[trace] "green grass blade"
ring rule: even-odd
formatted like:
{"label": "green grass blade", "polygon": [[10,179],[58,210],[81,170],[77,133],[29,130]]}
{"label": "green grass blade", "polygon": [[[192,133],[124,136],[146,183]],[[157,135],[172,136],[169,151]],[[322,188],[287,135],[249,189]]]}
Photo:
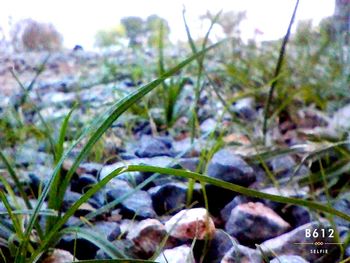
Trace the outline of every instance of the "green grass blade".
{"label": "green grass blade", "polygon": [[[274,75],[274,78],[276,78],[279,76],[282,66],[286,50],[287,43],[288,43],[291,30],[295,18],[299,3],[299,0],[296,0],[296,2],[294,10],[288,27],[287,32],[283,40],[280,51]],[[266,137],[268,120],[271,102],[272,102],[273,94],[277,83],[277,79],[276,80],[272,82],[269,92],[267,100],[265,106],[264,114],[263,131],[264,143],[266,139]]]}
{"label": "green grass blade", "polygon": [[21,183],[20,182],[19,178],[9,162],[1,150],[0,151],[0,158],[4,164],[16,186],[28,209],[32,209],[32,207],[29,201],[29,199],[23,188]]}
{"label": "green grass blade", "polygon": [[19,218],[15,215],[13,214],[12,209],[5,195],[1,190],[0,193],[0,198],[5,207],[8,214],[14,227],[16,233],[19,239],[20,237],[20,240],[23,236],[22,230],[21,228],[21,224]]}
{"label": "green grass blade", "polygon": [[196,173],[183,170],[179,170],[170,168],[165,168],[149,166],[135,165],[130,165],[124,172],[154,172],[163,174],[167,174],[184,178],[196,180],[201,182],[205,182],[222,188],[226,189],[248,196],[266,199],[277,202],[304,206],[311,209],[327,213],[338,216],[350,222],[350,215],[345,214],[335,209],[316,202],[314,202],[296,198],[286,197],[269,194],[244,187],[206,176]]}

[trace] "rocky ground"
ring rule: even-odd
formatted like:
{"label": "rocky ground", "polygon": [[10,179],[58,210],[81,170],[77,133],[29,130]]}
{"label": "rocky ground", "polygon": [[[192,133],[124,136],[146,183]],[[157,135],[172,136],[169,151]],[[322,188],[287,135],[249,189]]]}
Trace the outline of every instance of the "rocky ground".
{"label": "rocky ground", "polygon": [[[308,231],[331,228],[329,222],[316,213],[300,206],[287,205],[257,198],[247,197],[210,185],[195,183],[191,203],[186,207],[189,184],[187,180],[164,175],[134,172],[121,175],[113,180],[79,209],[66,225],[86,228],[106,238],[130,258],[148,259],[157,253],[155,261],[173,263],[196,262],[263,262],[268,259],[272,262],[296,263],[311,262],[336,262],[340,252],[334,244],[324,244],[318,247],[314,244],[299,245],[310,241],[304,234]],[[133,90],[142,83],[146,83],[149,79],[136,83],[132,76],[122,69],[112,76],[104,73],[102,65],[107,58],[116,60],[119,68],[129,67],[136,58],[129,52],[118,52],[101,55],[80,51],[51,54],[44,72],[39,77],[29,94],[30,100],[36,104],[44,118],[57,127],[77,100],[80,104],[72,118],[72,130],[83,127],[111,103]],[[127,126],[131,118],[125,117],[113,125],[103,140],[102,155],[97,155],[82,163],[76,171],[64,200],[63,211],[67,210],[86,191],[116,168],[130,164],[145,164],[157,166],[181,168],[192,171],[203,171],[201,153],[206,149],[210,149],[216,145],[205,136],[200,137],[192,144],[188,133],[155,131],[153,123],[147,120],[133,122],[132,128]],[[271,184],[269,175],[261,164],[257,164],[251,157],[258,151],[251,144],[250,139],[242,133],[232,131],[222,138],[224,144],[206,163],[207,176],[268,193],[301,198],[309,198],[310,188],[287,183],[278,188]],[[35,202],[36,197],[52,172],[53,160],[44,141],[26,138],[21,144],[8,144],[2,149],[13,161],[27,191]],[[7,54],[0,57],[0,118],[8,116],[10,108],[15,107],[24,95],[8,69],[13,68],[22,82],[28,85],[46,54]],[[288,145],[302,145],[304,138],[296,131],[332,133],[339,128],[348,128],[349,122],[343,121],[350,118],[349,105],[330,116],[308,109],[299,110],[300,122],[291,124],[290,119],[281,124],[272,132]],[[43,262],[69,262],[75,253],[76,259],[108,259],[108,255],[87,240],[66,234],[59,242],[54,253]],[[233,123],[229,116],[219,120],[216,113],[222,111],[222,106],[217,106],[203,98],[200,127],[202,134],[217,134],[220,126],[229,127]],[[279,179],[289,179],[302,158],[302,154],[289,154],[269,159],[266,164],[271,172]],[[239,118],[253,127],[257,124],[263,109],[251,98],[245,98],[232,105]],[[342,241],[349,231],[350,223],[338,218],[334,218]],[[345,196],[335,202],[334,207],[350,215],[350,198]],[[41,124],[36,111],[27,111],[23,108],[22,116],[27,123]],[[83,220],[88,215],[107,204],[112,204],[110,209],[95,218]],[[310,174],[310,168],[303,164],[296,175],[303,176]],[[187,118],[180,118],[174,130],[181,131],[181,126],[189,124]],[[0,163],[0,175],[13,184],[4,166]],[[64,162],[63,170],[67,170],[72,166],[73,155]],[[311,241],[337,242],[333,237],[326,237]],[[0,229],[0,240],[11,238]],[[143,59],[147,62],[153,59],[152,54],[146,54]],[[327,249],[329,253],[311,252],[318,249]],[[205,194],[208,199],[209,212],[205,208]],[[0,212],[6,212],[4,205],[0,202]],[[350,257],[350,246],[345,251],[345,256]],[[193,82],[188,82],[187,89],[193,88]],[[10,221],[5,215],[0,220]],[[5,131],[0,131],[0,135],[4,136]]]}

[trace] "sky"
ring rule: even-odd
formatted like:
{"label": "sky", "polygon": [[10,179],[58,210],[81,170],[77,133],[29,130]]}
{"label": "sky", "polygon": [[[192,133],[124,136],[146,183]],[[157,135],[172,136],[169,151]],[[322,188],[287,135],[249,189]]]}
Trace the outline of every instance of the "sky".
{"label": "sky", "polygon": [[[152,14],[156,14],[167,19],[171,29],[171,37],[172,41],[181,40],[186,40],[186,34],[182,18],[182,10],[185,5],[189,25],[194,35],[200,36],[205,34],[206,25],[199,21],[198,17],[209,10],[213,13],[220,11],[241,11],[246,10],[247,19],[242,24],[242,37],[247,40],[253,36],[255,28],[264,33],[259,37],[263,40],[275,39],[284,36],[295,4],[295,0],[122,0],[21,0],[0,0],[0,25],[6,33],[8,26],[9,16],[15,21],[25,18],[32,18],[38,21],[52,23],[63,36],[65,47],[73,47],[78,43],[86,49],[92,48],[94,43],[94,36],[98,29],[110,28],[117,25],[122,17],[129,16],[138,16],[145,18]],[[334,0],[300,0],[299,8],[297,14],[297,20],[312,19],[316,25],[324,17],[332,15],[334,11]]]}

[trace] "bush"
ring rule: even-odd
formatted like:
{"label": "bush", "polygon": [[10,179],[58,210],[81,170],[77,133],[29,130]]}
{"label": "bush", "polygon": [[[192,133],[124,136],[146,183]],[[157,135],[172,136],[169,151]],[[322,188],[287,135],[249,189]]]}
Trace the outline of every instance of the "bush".
{"label": "bush", "polygon": [[40,51],[44,50],[51,51],[58,50],[62,48],[62,38],[61,34],[57,31],[53,25],[48,23],[41,23],[31,19],[25,19],[17,22],[13,27],[11,31],[11,41],[13,46],[16,51]]}

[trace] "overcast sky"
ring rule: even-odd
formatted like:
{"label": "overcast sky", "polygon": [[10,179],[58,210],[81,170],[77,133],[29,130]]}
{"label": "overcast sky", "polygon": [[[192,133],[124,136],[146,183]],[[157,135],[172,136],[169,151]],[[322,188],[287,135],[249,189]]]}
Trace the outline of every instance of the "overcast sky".
{"label": "overcast sky", "polygon": [[[183,4],[186,8],[188,20],[192,31],[200,35],[204,30],[198,20],[199,16],[209,10],[214,13],[220,10],[226,11],[233,10],[247,10],[247,20],[242,24],[243,38],[250,38],[256,28],[265,33],[260,38],[267,39],[274,39],[284,36],[296,0],[170,0],[73,0],[62,0],[58,1],[48,0],[0,0],[1,5],[0,12],[0,26],[6,29],[8,25],[8,16],[12,17],[14,21],[29,17],[42,22],[52,22],[64,37],[64,43],[68,48],[80,43],[86,48],[92,48],[95,34],[98,29],[109,28],[118,24],[120,19],[125,16],[140,16],[144,18],[151,14],[157,14],[167,19],[170,25],[172,33],[171,40],[186,39],[186,35],[182,19]],[[333,15],[335,0],[300,0],[297,19],[313,19],[316,24],[324,17]]]}

